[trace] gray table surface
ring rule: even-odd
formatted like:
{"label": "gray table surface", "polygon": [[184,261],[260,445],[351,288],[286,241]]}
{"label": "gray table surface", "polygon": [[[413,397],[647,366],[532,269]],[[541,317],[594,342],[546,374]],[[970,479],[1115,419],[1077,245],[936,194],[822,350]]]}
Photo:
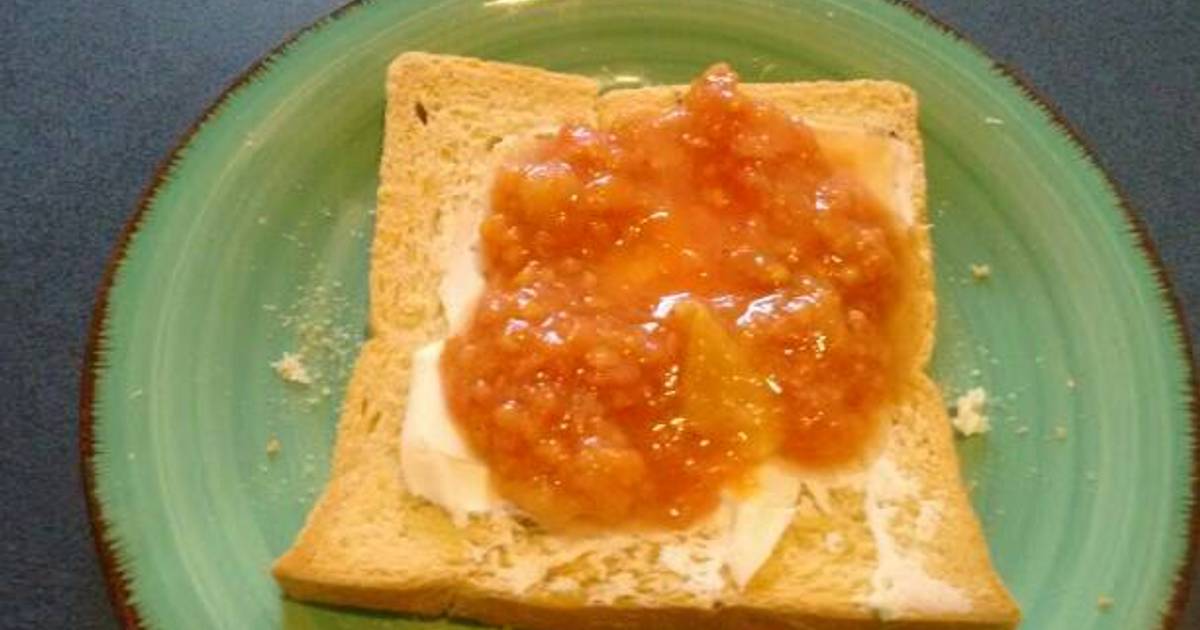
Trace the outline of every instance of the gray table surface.
{"label": "gray table surface", "polygon": [[[86,520],[77,455],[79,368],[94,294],[110,250],[150,173],[185,129],[234,76],[286,36],[336,7],[335,0],[149,2],[132,0],[5,0],[0,6],[0,375],[0,628],[115,628]],[[919,4],[968,35],[997,59],[1018,68],[1065,113],[1093,144],[1099,157],[1141,211],[1191,320],[1191,336],[1200,338],[1200,85],[1200,3],[1195,0],[923,0]],[[1194,580],[1184,627],[1200,627],[1200,588]]]}

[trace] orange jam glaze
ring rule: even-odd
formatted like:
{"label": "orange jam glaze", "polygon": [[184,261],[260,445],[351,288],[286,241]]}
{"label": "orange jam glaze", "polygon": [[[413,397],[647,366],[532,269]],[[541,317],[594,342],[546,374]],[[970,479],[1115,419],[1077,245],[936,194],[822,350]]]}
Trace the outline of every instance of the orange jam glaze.
{"label": "orange jam glaze", "polygon": [[888,209],[824,157],[810,127],[739,92],[737,74],[718,64],[697,78],[678,106],[656,116],[629,120],[608,131],[574,124],[537,143],[498,170],[480,237],[486,287],[469,326],[447,342],[441,365],[449,408],[471,447],[487,462],[499,493],[547,527],[605,528],[684,527],[713,511],[724,489],[744,487],[753,468],[777,455],[809,468],[834,468],[862,455],[878,431],[878,411],[911,363],[894,334],[907,292],[911,237]]}

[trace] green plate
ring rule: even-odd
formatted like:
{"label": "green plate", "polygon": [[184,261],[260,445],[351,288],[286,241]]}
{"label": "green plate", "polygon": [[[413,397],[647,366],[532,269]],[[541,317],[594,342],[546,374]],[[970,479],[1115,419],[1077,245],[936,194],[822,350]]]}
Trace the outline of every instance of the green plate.
{"label": "green plate", "polygon": [[[120,616],[151,628],[302,628],[425,627],[428,623],[286,602],[268,574],[269,563],[288,546],[326,479],[338,405],[365,324],[367,272],[387,62],[404,49],[459,53],[591,75],[615,86],[685,81],[715,59],[731,61],[750,82],[879,77],[907,82],[921,94],[940,305],[935,374],[949,397],[978,384],[991,392],[994,431],[960,443],[959,453],[997,566],[1023,607],[1028,628],[1149,628],[1176,621],[1192,512],[1193,433],[1189,352],[1156,260],[1105,174],[1042,101],[962,39],[903,5],[852,0],[666,2],[497,0],[462,2],[379,2],[352,5],[301,34],[257,65],[231,88],[179,146],[154,181],[118,247],[96,315],[84,381],[83,444],[90,504]],[[269,366],[286,351],[303,351],[314,372],[311,386],[285,385]],[[990,264],[991,279],[972,282],[970,264]]]}

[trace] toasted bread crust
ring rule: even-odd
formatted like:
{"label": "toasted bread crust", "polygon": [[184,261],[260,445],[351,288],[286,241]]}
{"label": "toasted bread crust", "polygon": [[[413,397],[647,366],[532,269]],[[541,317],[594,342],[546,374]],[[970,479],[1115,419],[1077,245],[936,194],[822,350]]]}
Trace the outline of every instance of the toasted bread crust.
{"label": "toasted bread crust", "polygon": [[[371,269],[370,341],[363,347],[343,405],[331,480],[292,547],[277,561],[273,572],[286,594],[297,599],[434,616],[447,615],[527,628],[782,628],[855,629],[879,626],[879,611],[866,603],[878,552],[863,512],[864,491],[833,490],[826,508],[801,510],[771,557],[743,592],[689,593],[679,576],[661,577],[622,596],[598,597],[587,587],[566,596],[540,584],[517,586],[511,580],[479,572],[470,547],[493,532],[485,528],[456,528],[442,510],[406,493],[400,473],[399,444],[412,350],[446,334],[436,287],[442,273],[436,249],[447,219],[466,206],[484,203],[483,190],[497,140],[568,122],[611,124],[636,113],[660,111],[673,102],[680,88],[662,87],[599,94],[595,83],[585,78],[464,58],[412,53],[398,57],[389,68],[386,128]],[[973,607],[967,615],[907,610],[886,625],[897,628],[1010,628],[1020,613],[991,566],[982,534],[961,482],[946,413],[935,383],[916,373],[896,406],[885,411],[891,432],[884,454],[939,507],[940,519],[929,536],[914,535],[916,506],[901,506],[896,535],[907,550],[921,557],[925,570],[968,594]],[[923,367],[933,347],[934,303],[931,249],[925,223],[925,189],[916,97],[908,87],[886,81],[746,85],[745,90],[817,125],[849,125],[897,139],[911,150],[911,194],[921,261],[914,338]],[[849,542],[844,550],[829,550],[820,536],[835,530]],[[535,560],[537,551],[512,551],[515,564]],[[652,570],[638,564],[628,569],[634,575]]]}

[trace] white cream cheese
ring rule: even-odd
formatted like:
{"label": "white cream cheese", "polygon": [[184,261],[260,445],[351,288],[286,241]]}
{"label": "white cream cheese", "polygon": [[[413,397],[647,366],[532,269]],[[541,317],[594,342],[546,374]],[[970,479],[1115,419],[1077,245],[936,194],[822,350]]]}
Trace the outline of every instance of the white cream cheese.
{"label": "white cream cheese", "polygon": [[[447,408],[438,365],[444,342],[439,341],[422,348],[413,354],[408,404],[401,436],[401,470],[407,490],[445,509],[460,526],[472,515],[496,512],[509,509],[493,490],[487,465],[474,454],[458,432]],[[723,507],[701,526],[717,535],[697,537],[678,536],[678,544],[663,544],[659,556],[660,565],[692,582],[700,590],[720,591],[725,581],[724,568],[738,589],[743,589],[770,556],[792,520],[805,479],[782,463],[772,461],[759,468],[754,491],[742,496],[726,495]],[[848,128],[827,128],[817,123],[818,141],[833,157],[862,175],[869,190],[911,224],[915,217],[911,202],[912,156],[904,143],[881,135]],[[454,225],[441,225],[443,260],[439,295],[451,335],[466,326],[484,286],[476,247],[483,197],[468,200],[477,208],[453,218]],[[904,594],[894,580],[908,569],[899,560],[893,544],[889,546],[885,518],[868,503],[868,512],[880,552],[880,571],[874,584],[882,603]],[[578,543],[590,546],[603,541],[582,541]]]}
{"label": "white cream cheese", "polygon": [[802,483],[801,478],[781,464],[770,461],[760,467],[757,473],[757,490],[747,496],[734,500],[733,520],[729,533],[729,543],[725,563],[739,588],[744,587],[762,565],[772,554],[777,543],[793,519]]}
{"label": "white cream cheese", "polygon": [[851,171],[875,198],[892,209],[906,225],[912,226],[916,219],[916,210],[912,203],[913,171],[916,161],[911,149],[907,144],[882,132],[873,132],[843,123],[832,124],[818,120],[808,120],[809,125],[816,131],[817,141],[825,155],[833,162]]}
{"label": "white cream cheese", "polygon": [[[965,613],[971,610],[971,601],[962,590],[930,576],[923,567],[920,559],[898,545],[892,532],[893,522],[901,505],[919,497],[918,487],[885,454],[876,461],[868,472],[864,507],[869,528],[875,541],[877,553],[877,566],[871,578],[871,591],[866,602],[883,620],[895,618],[910,610],[924,613]],[[933,502],[922,502],[922,512],[937,508]],[[926,515],[917,520],[937,518]]]}
{"label": "white cream cheese", "polygon": [[450,513],[457,524],[462,525],[470,514],[490,511],[500,507],[500,501],[491,488],[488,467],[473,454],[452,423],[445,399],[438,365],[444,343],[440,341],[420,349],[413,354],[409,395],[405,419],[401,435],[401,466],[405,484],[410,492],[444,508]]}

